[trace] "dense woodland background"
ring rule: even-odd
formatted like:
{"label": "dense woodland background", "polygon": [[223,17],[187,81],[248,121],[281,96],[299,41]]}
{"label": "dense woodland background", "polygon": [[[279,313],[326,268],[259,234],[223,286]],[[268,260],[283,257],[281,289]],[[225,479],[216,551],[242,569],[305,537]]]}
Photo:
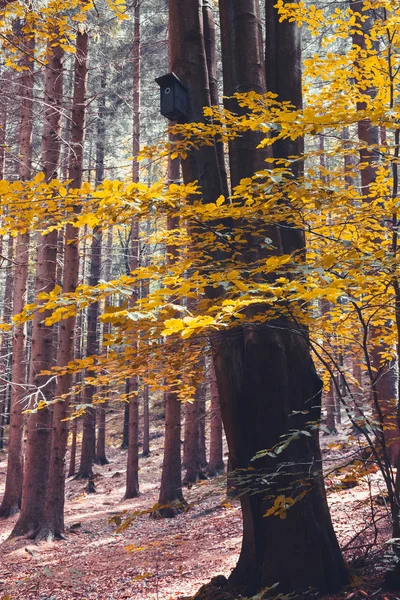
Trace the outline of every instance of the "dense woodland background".
{"label": "dense woodland background", "polygon": [[0,2],[0,300],[0,479],[2,483],[0,591],[4,598],[189,598],[206,599],[340,597],[396,598],[400,587],[400,478],[399,389],[400,287],[398,266],[400,9],[394,1],[159,0],[40,1],[4,0]]}

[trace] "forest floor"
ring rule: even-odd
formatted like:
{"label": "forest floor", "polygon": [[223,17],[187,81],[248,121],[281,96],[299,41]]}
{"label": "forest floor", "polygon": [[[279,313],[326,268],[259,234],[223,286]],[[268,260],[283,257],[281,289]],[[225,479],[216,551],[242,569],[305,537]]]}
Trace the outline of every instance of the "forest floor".
{"label": "forest floor", "polygon": [[[140,481],[142,494],[135,500],[124,501],[126,451],[119,449],[116,438],[108,448],[109,465],[95,468],[97,494],[85,494],[86,482],[68,479],[66,489],[66,525],[69,530],[65,540],[37,545],[25,539],[7,540],[16,518],[0,521],[0,599],[15,600],[167,600],[189,598],[212,577],[222,573],[227,577],[235,564],[240,550],[241,534],[240,508],[237,501],[227,501],[225,495],[226,479],[221,477],[199,483],[184,492],[190,510],[172,519],[152,519],[147,512],[157,501],[162,455],[162,437],[152,440],[151,456],[141,459]],[[383,592],[383,575],[391,558],[384,542],[390,538],[390,528],[386,515],[385,496],[380,476],[375,473],[362,477],[351,467],[343,484],[345,473],[328,473],[340,462],[350,458],[356,446],[345,443],[346,435],[323,437],[326,461],[328,497],[336,530],[353,575],[352,586],[330,599],[400,599],[400,594]],[[128,527],[119,533],[112,518],[124,512],[126,516],[137,514]],[[6,455],[0,455],[0,496],[5,485]]]}

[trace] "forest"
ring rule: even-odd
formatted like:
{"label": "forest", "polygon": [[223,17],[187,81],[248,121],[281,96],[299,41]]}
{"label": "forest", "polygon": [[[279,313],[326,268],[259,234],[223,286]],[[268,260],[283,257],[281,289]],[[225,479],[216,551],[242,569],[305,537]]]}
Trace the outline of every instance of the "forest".
{"label": "forest", "polygon": [[389,0],[0,0],[0,600],[287,600],[313,598],[399,600],[400,596],[400,4]]}

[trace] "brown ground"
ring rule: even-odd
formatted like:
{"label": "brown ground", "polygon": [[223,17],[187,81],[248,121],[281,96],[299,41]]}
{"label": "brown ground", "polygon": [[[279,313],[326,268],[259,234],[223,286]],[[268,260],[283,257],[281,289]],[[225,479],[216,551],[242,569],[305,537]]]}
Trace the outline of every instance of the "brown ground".
{"label": "brown ground", "polygon": [[[162,438],[152,441],[152,456],[141,460],[141,496],[136,500],[123,501],[125,479],[124,472],[126,452],[119,449],[116,438],[108,453],[112,464],[95,468],[97,494],[84,494],[85,482],[68,480],[67,485],[66,522],[68,527],[80,524],[64,541],[37,545],[22,539],[7,541],[15,519],[0,520],[0,599],[21,600],[123,600],[166,600],[189,597],[213,576],[220,574],[228,576],[236,561],[240,549],[241,531],[240,509],[237,503],[225,503],[225,482],[223,477],[204,482],[184,492],[190,506],[189,511],[170,520],[153,520],[146,514],[139,515],[128,528],[118,534],[114,523],[109,520],[119,512],[147,511],[157,500],[162,450]],[[334,598],[363,598],[386,599],[400,598],[400,594],[385,593],[382,589],[382,576],[387,566],[383,542],[391,536],[385,515],[384,494],[380,493],[381,479],[374,473],[354,488],[337,490],[338,475],[328,476],[329,497],[334,523],[343,546],[375,519],[378,544],[368,549],[368,544],[374,541],[375,533],[373,526],[358,536],[345,552],[354,574],[353,586]],[[327,450],[327,470],[337,462],[337,450]],[[0,494],[4,485],[6,461],[3,454],[0,464]],[[324,438],[324,446],[337,438]]]}

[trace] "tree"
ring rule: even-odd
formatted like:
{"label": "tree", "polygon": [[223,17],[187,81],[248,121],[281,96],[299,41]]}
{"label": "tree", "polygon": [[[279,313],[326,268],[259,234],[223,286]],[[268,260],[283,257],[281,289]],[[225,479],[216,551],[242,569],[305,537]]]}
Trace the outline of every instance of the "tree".
{"label": "tree", "polygon": [[[252,495],[245,491],[241,498],[243,518],[243,542],[239,561],[229,580],[233,588],[252,593],[278,582],[281,591],[305,590],[311,587],[322,593],[339,589],[348,578],[332,526],[323,486],[319,445],[317,432],[302,436],[287,445],[277,459],[261,455],[254,464],[251,460],[265,448],[273,448],[291,429],[304,430],[309,421],[318,422],[320,417],[321,384],[311,360],[306,331],[286,317],[277,317],[272,323],[240,325],[219,336],[212,343],[222,414],[232,465],[238,474],[238,485],[247,488],[251,485]],[[225,95],[252,90],[265,92],[265,82],[261,27],[258,2],[251,0],[241,0],[233,4],[220,0],[222,47]],[[185,2],[185,18],[176,10],[180,2],[170,2],[170,23],[173,69],[188,88],[191,108],[189,119],[203,121],[203,108],[209,105],[209,98],[202,27],[199,17],[199,2]],[[215,157],[211,157],[212,147],[193,152],[183,164],[184,182],[199,181],[204,202],[215,201],[221,192]],[[277,43],[274,54],[277,70],[287,69],[296,74],[295,94],[301,84],[300,71],[295,70],[299,60],[299,45],[292,26],[281,28],[276,14],[267,4],[267,35],[273,35]],[[230,171],[233,186],[263,166],[263,153],[256,148],[261,136],[250,132],[230,143]],[[296,251],[304,255],[304,233],[300,230],[291,228],[281,236],[279,230],[261,224],[245,248],[243,262],[248,264],[261,256],[263,251],[262,241],[266,236],[272,240],[277,252]],[[283,488],[287,497],[296,498],[285,519],[263,518]],[[247,318],[261,316],[264,309],[262,304],[247,312]],[[304,465],[317,465],[306,474]],[[286,99],[298,101],[299,97],[291,95]],[[255,470],[245,475],[250,466]],[[269,485],[262,483],[266,477]]]}
{"label": "tree", "polygon": [[[55,393],[57,401],[53,408],[48,479],[46,490],[45,505],[36,539],[48,539],[61,538],[64,531],[65,462],[68,434],[69,396],[72,384],[72,375],[68,372],[58,377]],[[86,100],[88,65],[88,36],[87,32],[77,31],[76,52],[74,75],[74,88],[71,118],[71,145],[69,175],[71,189],[78,189],[82,186],[83,168],[83,149],[85,133]],[[67,224],[65,234],[63,283],[63,293],[67,294],[75,291],[78,282],[79,270],[79,229],[71,224]],[[76,323],[75,315],[61,322],[58,340],[57,367],[65,367],[74,359],[74,334]],[[78,206],[75,211],[79,212]]]}
{"label": "tree", "polygon": [[[22,492],[21,512],[12,533],[13,536],[24,535],[35,536],[40,525],[45,505],[49,460],[51,424],[51,410],[48,404],[54,399],[55,381],[54,376],[42,375],[42,371],[49,371],[54,365],[55,336],[54,327],[44,323],[50,312],[35,312],[32,328],[32,345],[30,371],[31,383],[34,389],[30,394],[30,408],[34,411],[30,415],[28,422],[26,456]],[[42,165],[45,183],[49,183],[57,177],[60,157],[60,135],[63,82],[63,63],[64,51],[59,42],[59,33],[56,27],[47,47],[47,63],[45,71],[44,120],[42,139]],[[37,255],[35,289],[36,299],[42,292],[49,293],[54,289],[56,272],[57,229],[47,233],[37,235]]]}
{"label": "tree", "polygon": [[[22,482],[23,474],[23,453],[22,448],[24,417],[23,415],[24,399],[27,393],[26,384],[26,323],[14,324],[12,345],[11,394],[10,427],[8,445],[8,455],[6,485],[4,495],[0,509],[0,516],[5,517],[11,516],[19,510],[21,503]],[[31,175],[33,112],[32,106],[34,81],[33,60],[35,41],[33,34],[25,36],[24,44],[27,52],[22,59],[22,64],[26,69],[21,78],[21,113],[19,147],[21,159],[19,174],[21,181],[27,181]],[[15,316],[21,313],[26,302],[27,292],[29,249],[30,232],[25,232],[18,235],[16,245],[16,266],[14,274],[13,305],[13,312]]]}

